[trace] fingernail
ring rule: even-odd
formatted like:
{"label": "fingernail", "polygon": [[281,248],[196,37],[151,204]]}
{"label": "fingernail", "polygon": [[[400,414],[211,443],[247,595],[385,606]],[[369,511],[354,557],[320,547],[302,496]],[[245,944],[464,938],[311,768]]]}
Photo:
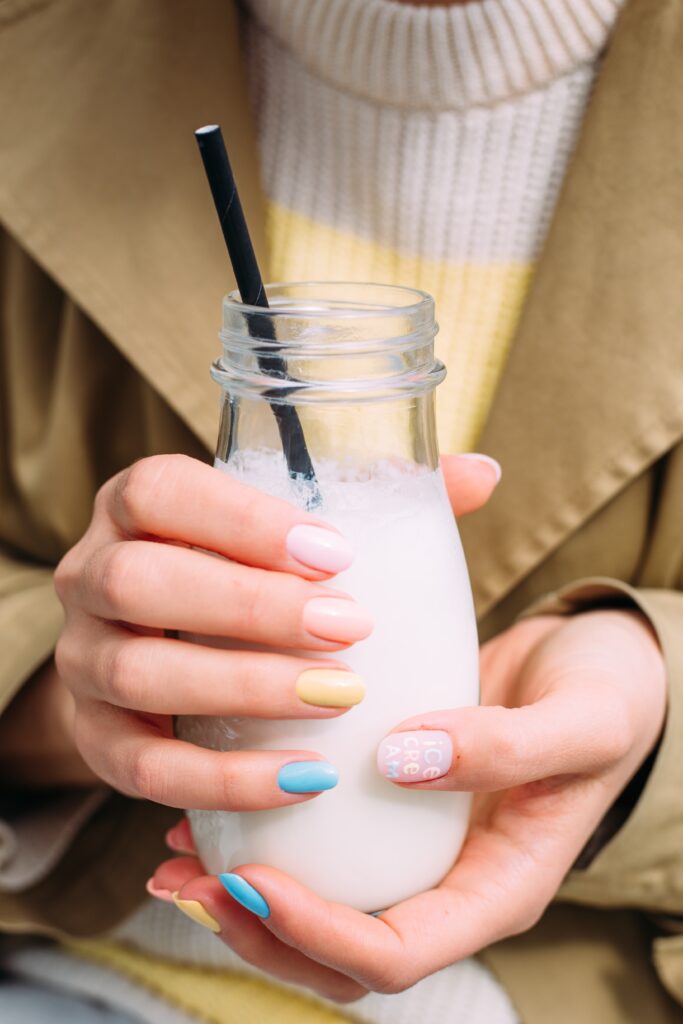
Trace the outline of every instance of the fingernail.
{"label": "fingernail", "polygon": [[475,460],[489,465],[493,470],[495,474],[495,480],[496,484],[500,481],[502,474],[502,468],[499,462],[493,458],[487,455],[479,453],[466,453],[458,456],[463,459]]}
{"label": "fingernail", "polygon": [[374,623],[371,614],[353,601],[341,598],[318,597],[308,601],[303,610],[303,623],[306,630],[318,638],[341,643],[351,643],[365,638],[371,633]]}
{"label": "fingernail", "polygon": [[286,539],[286,547],[292,557],[308,567],[326,572],[337,573],[347,568],[352,562],[353,554],[350,542],[343,536],[335,531],[322,527],[300,524],[290,530]]}
{"label": "fingernail", "polygon": [[362,701],[365,693],[365,687],[361,678],[352,672],[338,670],[316,669],[309,669],[301,673],[296,682],[296,694],[304,703],[325,707],[343,708],[354,706]]}
{"label": "fingernail", "polygon": [[199,901],[193,900],[181,899],[178,895],[178,893],[174,893],[172,897],[177,908],[193,921],[215,933],[221,932],[221,927],[219,923],[203,906]]}
{"label": "fingernail", "polygon": [[378,748],[377,765],[380,772],[388,779],[403,783],[430,781],[446,775],[452,763],[452,742],[448,732],[436,730],[419,730],[393,733],[383,739]]}
{"label": "fingernail", "polygon": [[173,851],[179,853],[191,854],[195,852],[191,845],[186,841],[185,832],[182,823],[174,826],[168,830],[165,836],[166,845]]}
{"label": "fingernail", "polygon": [[247,880],[235,873],[225,873],[218,876],[219,880],[227,891],[239,904],[259,917],[264,919],[270,916],[270,909],[265,899]]}
{"label": "fingernail", "polygon": [[169,890],[164,888],[158,887],[154,884],[154,879],[150,878],[146,883],[145,887],[148,894],[159,900],[167,902],[173,902],[173,893]]}
{"label": "fingernail", "polygon": [[278,772],[277,781],[280,788],[285,792],[295,794],[313,793],[320,792],[334,788],[338,781],[338,772],[333,765],[325,761],[303,761],[286,764]]}

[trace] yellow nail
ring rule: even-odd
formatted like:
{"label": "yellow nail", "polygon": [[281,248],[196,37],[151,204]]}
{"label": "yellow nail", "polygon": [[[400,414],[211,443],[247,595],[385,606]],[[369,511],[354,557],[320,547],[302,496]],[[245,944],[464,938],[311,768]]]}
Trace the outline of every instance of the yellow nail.
{"label": "yellow nail", "polygon": [[178,909],[193,921],[215,933],[220,932],[221,926],[217,920],[211,915],[208,912],[199,901],[180,899],[177,893],[173,893],[173,900]]}
{"label": "yellow nail", "polygon": [[326,707],[350,707],[361,702],[365,693],[365,687],[361,678],[353,673],[345,671],[322,669],[310,669],[303,672],[298,678],[296,684],[296,694],[304,703]]}

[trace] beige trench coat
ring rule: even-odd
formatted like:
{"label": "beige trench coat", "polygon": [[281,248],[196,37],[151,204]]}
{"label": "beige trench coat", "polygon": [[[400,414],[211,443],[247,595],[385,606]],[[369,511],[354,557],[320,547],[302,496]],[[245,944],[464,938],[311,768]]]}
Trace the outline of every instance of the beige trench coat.
{"label": "beige trench coat", "polygon": [[[626,824],[586,871],[571,873],[556,903],[530,932],[487,950],[483,956],[504,982],[527,1024],[670,1022],[683,1020],[683,589],[683,10],[680,0],[630,0],[616,30],[481,446],[504,465],[504,479],[489,507],[461,524],[484,639],[538,601],[570,612],[601,602],[639,606],[656,627],[667,661],[671,700],[665,737],[645,790]],[[0,0],[0,639],[0,707],[51,653],[62,622],[50,579],[54,564],[85,529],[96,487],[123,466],[148,453],[179,450],[206,459],[217,431],[217,400],[206,370],[215,353],[220,298],[231,283],[190,133],[201,122],[222,122],[264,266],[263,212],[234,11],[228,0],[98,0]],[[7,932],[91,935],[110,927],[141,900],[145,878],[163,855],[161,831],[177,814],[112,794],[47,877],[23,893],[0,896],[0,927]]]}

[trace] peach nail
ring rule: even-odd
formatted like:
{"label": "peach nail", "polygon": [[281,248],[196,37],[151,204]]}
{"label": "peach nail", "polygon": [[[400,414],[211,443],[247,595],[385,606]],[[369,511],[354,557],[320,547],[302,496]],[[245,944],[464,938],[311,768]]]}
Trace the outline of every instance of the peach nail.
{"label": "peach nail", "polygon": [[306,630],[318,638],[341,643],[351,643],[366,638],[372,631],[374,624],[373,618],[369,611],[349,599],[331,597],[318,597],[308,601],[303,610],[303,623]]}
{"label": "peach nail", "polygon": [[145,887],[148,894],[161,901],[173,903],[173,895],[170,890],[156,886],[152,877],[147,882]]}

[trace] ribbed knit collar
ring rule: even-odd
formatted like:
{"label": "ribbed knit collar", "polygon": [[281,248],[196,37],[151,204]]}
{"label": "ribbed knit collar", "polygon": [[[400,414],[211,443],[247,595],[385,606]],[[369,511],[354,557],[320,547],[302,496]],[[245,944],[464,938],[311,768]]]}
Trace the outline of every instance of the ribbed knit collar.
{"label": "ribbed knit collar", "polygon": [[623,0],[475,0],[466,4],[434,7],[417,6],[392,0],[244,0],[264,30],[274,35],[307,69],[333,85],[379,103],[415,109],[457,109],[497,103],[542,86],[595,58],[605,45]]}

